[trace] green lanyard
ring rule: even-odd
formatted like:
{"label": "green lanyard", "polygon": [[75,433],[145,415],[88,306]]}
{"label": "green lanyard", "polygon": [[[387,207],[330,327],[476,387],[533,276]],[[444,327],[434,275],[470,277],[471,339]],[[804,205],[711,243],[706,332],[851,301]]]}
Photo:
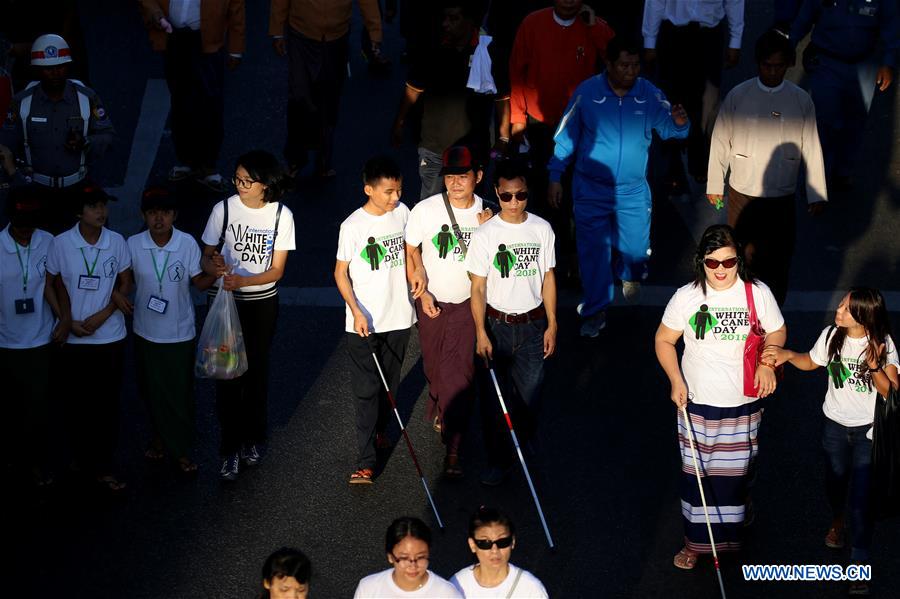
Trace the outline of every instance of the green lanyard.
{"label": "green lanyard", "polygon": [[89,277],[93,275],[100,253],[101,252],[99,248],[95,248],[96,250],[96,254],[93,262],[89,267],[86,259],[83,248],[79,248],[81,252],[86,270]]}
{"label": "green lanyard", "polygon": [[169,252],[166,252],[166,258],[162,268],[160,271],[158,268],[153,249],[149,249],[150,255],[153,262],[153,267],[158,281],[159,287],[159,294],[162,295],[162,285],[163,277],[166,271],[170,255]]}
{"label": "green lanyard", "polygon": [[27,294],[27,289],[29,274],[30,255],[31,243],[26,248],[24,264],[19,249],[19,244],[13,239],[22,274],[23,280],[23,299]]}

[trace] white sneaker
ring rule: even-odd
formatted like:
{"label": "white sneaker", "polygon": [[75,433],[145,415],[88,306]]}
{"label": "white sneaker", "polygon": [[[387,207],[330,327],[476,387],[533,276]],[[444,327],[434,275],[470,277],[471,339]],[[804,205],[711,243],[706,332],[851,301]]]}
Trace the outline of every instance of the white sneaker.
{"label": "white sneaker", "polygon": [[183,180],[189,177],[193,174],[193,169],[189,167],[185,166],[175,166],[170,169],[168,175],[168,180],[174,182]]}
{"label": "white sneaker", "polygon": [[622,281],[622,290],[624,298],[628,303],[633,303],[640,299],[641,295],[641,283],[637,281]]}

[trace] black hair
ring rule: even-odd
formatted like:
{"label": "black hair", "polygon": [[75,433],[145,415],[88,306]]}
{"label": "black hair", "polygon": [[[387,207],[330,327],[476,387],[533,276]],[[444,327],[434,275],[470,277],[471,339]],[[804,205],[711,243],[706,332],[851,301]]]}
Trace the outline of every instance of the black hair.
{"label": "black hair", "polygon": [[508,529],[511,536],[515,537],[515,526],[509,517],[503,511],[490,507],[482,506],[469,518],[468,531],[468,537],[474,539],[475,532],[480,528],[494,524],[505,527]]}
{"label": "black hair", "polygon": [[391,158],[383,155],[379,155],[371,158],[365,163],[362,175],[363,181],[365,185],[375,185],[380,179],[402,180],[402,173],[398,164]]}
{"label": "black hair", "polygon": [[292,186],[291,181],[276,157],[272,154],[263,150],[252,150],[239,157],[235,164],[235,171],[241,166],[247,171],[249,178],[266,186],[263,199],[266,203],[279,201]]}
{"label": "black hair", "polygon": [[509,181],[520,178],[526,181],[526,186],[530,175],[528,166],[524,161],[516,159],[509,159],[497,161],[494,172],[494,188],[499,187],[500,179],[504,179]]}
{"label": "black hair", "polygon": [[754,281],[754,278],[747,268],[743,255],[743,249],[737,238],[734,230],[729,225],[712,225],[706,229],[698,243],[694,259],[694,267],[695,279],[693,283],[694,287],[700,287],[705,295],[707,291],[706,282],[707,278],[704,266],[704,259],[710,254],[721,248],[731,247],[735,249],[737,260],[737,273],[739,278],[744,281]]}
{"label": "black hair", "polygon": [[430,549],[432,540],[432,534],[430,528],[421,520],[415,517],[401,517],[394,520],[387,529],[385,537],[385,554],[392,554],[394,547],[407,537],[411,537],[423,541]]}
{"label": "black hair", "polygon": [[81,192],[75,195],[71,201],[76,215],[80,217],[83,213],[83,208],[87,206],[94,206],[99,203],[108,204],[111,198],[102,187],[94,183],[90,182],[83,185]]}
{"label": "black hair", "polygon": [[463,17],[468,19],[477,24],[481,22],[482,18],[482,10],[481,3],[477,2],[474,0],[443,0],[441,3],[441,11],[453,8],[459,8]]}
{"label": "black hair", "polygon": [[39,198],[30,187],[24,186],[16,186],[10,188],[7,196],[5,208],[5,214],[12,227],[31,228],[36,228],[41,221],[42,211],[42,203]]}
{"label": "black hair", "polygon": [[166,188],[158,186],[151,186],[144,190],[141,199],[141,204],[140,209],[143,214],[151,210],[170,210],[177,211],[177,202],[170,192]]}
{"label": "black hair", "polygon": [[635,37],[626,35],[617,35],[609,41],[606,50],[606,57],[608,62],[613,63],[619,58],[622,52],[640,55],[642,48],[642,44]]}
{"label": "black hair", "polygon": [[780,52],[789,66],[795,62],[795,51],[788,37],[780,31],[775,29],[770,29],[761,35],[757,40],[755,46],[754,54],[757,64],[761,63],[768,58]]}
{"label": "black hair", "polygon": [[[287,547],[282,547],[270,555],[263,564],[262,571],[262,581],[267,581],[271,584],[278,578],[294,577],[299,584],[306,584],[310,581],[311,569],[311,564],[308,558],[299,550]],[[271,593],[263,586],[258,599],[269,599]]]}
{"label": "black hair", "polygon": [[[862,287],[852,287],[848,293],[849,297],[848,310],[853,319],[865,329],[868,340],[867,346],[859,356],[860,377],[871,387],[871,374],[867,372],[868,366],[866,354],[870,352],[875,354],[881,344],[886,344],[886,340],[890,333],[890,320],[883,296],[878,289]],[[843,327],[836,327],[828,347],[829,362],[840,361],[841,352],[847,333],[847,329]],[[883,357],[880,366],[885,362]]]}

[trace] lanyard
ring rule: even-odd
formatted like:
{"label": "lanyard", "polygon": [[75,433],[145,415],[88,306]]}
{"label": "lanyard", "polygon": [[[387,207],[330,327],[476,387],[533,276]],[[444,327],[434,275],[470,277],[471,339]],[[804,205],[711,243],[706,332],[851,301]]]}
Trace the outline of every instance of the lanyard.
{"label": "lanyard", "polygon": [[96,254],[93,262],[89,267],[86,259],[83,248],[79,248],[81,253],[88,276],[92,276],[99,258],[100,253],[100,249],[96,247]]}
{"label": "lanyard", "polygon": [[19,244],[13,239],[22,274],[23,280],[23,298],[27,293],[27,289],[29,274],[30,254],[31,242],[26,248],[24,264],[19,249]]}
{"label": "lanyard", "polygon": [[165,261],[161,270],[158,268],[153,249],[149,249],[150,255],[153,262],[153,267],[158,281],[159,287],[159,292],[162,296],[162,285],[163,277],[166,271],[170,255],[169,252],[166,252],[166,257]]}

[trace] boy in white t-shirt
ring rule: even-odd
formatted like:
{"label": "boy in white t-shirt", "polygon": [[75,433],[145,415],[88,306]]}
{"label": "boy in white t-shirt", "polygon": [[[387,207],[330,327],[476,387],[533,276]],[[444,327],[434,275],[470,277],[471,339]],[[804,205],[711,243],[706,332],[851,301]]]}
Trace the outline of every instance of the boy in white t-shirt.
{"label": "boy in white t-shirt", "polygon": [[[476,331],[476,352],[483,361],[493,360],[519,439],[524,442],[533,436],[536,426],[535,411],[544,375],[544,361],[554,353],[557,335],[554,234],[548,221],[526,211],[528,195],[526,166],[510,159],[498,164],[495,174],[495,191],[500,202],[500,214],[484,224],[473,235],[465,263],[471,278],[471,305]],[[512,461],[508,431],[491,383],[486,382],[481,405],[489,469],[481,477],[482,484],[497,485],[501,483]]]}
{"label": "boy in white t-shirt", "polygon": [[368,198],[366,204],[355,211],[341,223],[334,276],[337,286],[346,304],[345,330],[347,334],[347,347],[353,366],[351,377],[356,407],[357,465],[349,480],[351,484],[371,484],[376,460],[376,438],[381,447],[388,443],[384,433],[388,422],[389,406],[384,395],[383,384],[373,359],[373,352],[377,357],[392,393],[396,395],[411,327],[416,319],[407,282],[412,286],[413,298],[418,298],[425,289],[424,273],[421,268],[416,270],[413,261],[408,259],[404,233],[409,214],[407,207],[400,202],[402,177],[399,165],[385,156],[368,160],[363,171],[364,191]]}

